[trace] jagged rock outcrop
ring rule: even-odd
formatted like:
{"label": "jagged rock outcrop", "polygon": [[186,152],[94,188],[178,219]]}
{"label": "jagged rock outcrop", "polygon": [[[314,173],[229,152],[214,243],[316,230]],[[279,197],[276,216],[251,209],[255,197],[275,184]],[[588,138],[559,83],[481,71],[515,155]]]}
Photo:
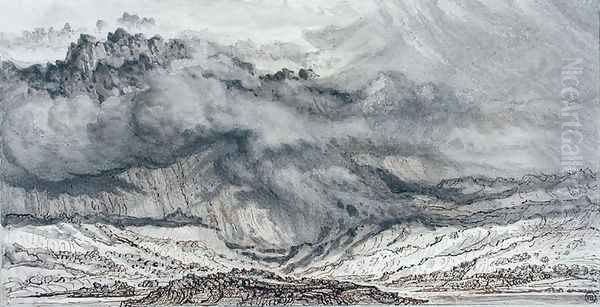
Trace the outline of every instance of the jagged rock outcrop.
{"label": "jagged rock outcrop", "polygon": [[254,270],[239,270],[235,269],[227,273],[220,273],[201,276],[190,274],[181,279],[172,281],[167,286],[161,287],[142,298],[125,301],[120,305],[126,307],[155,305],[208,304],[233,304],[253,306],[284,305],[345,305],[368,304],[391,304],[395,305],[406,304],[422,304],[428,300],[402,297],[395,293],[382,291],[372,286],[363,286],[348,282],[341,282],[333,280],[303,279],[284,278],[265,271]]}
{"label": "jagged rock outcrop", "polygon": [[266,74],[259,77],[261,80],[268,81],[273,81],[294,80],[309,80],[316,79],[319,75],[315,73],[312,69],[301,68],[297,73],[294,71],[286,68],[282,68],[281,70],[276,72],[273,74]]}
{"label": "jagged rock outcrop", "polygon": [[145,88],[143,78],[146,71],[158,68],[166,68],[172,60],[190,58],[190,50],[183,41],[176,39],[165,40],[157,35],[147,40],[143,34],[130,34],[120,27],[113,33],[109,33],[106,41],[98,41],[92,35],[82,34],[76,43],[72,43],[64,61],[58,61],[44,65],[34,65],[20,70],[11,63],[3,63],[3,74],[13,74],[33,88],[39,90],[46,90],[52,97],[61,96],[71,97],[84,94],[101,101],[111,96],[120,95]]}
{"label": "jagged rock outcrop", "polygon": [[135,295],[135,287],[129,285],[125,282],[117,281],[111,285],[104,285],[100,283],[95,282],[92,287],[83,287],[79,289],[68,294],[68,296],[73,297],[96,297],[100,298],[105,297],[127,297]]}

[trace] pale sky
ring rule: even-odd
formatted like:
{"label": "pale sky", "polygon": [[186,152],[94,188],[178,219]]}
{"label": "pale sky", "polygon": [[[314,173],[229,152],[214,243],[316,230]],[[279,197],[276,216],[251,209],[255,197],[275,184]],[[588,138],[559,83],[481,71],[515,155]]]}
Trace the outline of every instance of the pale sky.
{"label": "pale sky", "polygon": [[113,23],[124,11],[146,17],[154,17],[160,26],[160,31],[166,32],[186,30],[208,30],[213,33],[224,35],[233,40],[249,38],[257,42],[268,41],[301,41],[302,30],[330,25],[343,25],[354,21],[373,9],[375,2],[359,1],[279,0],[257,0],[253,1],[231,0],[218,1],[198,0],[178,0],[170,1],[148,0],[130,0],[126,1],[114,0],[20,0],[0,0],[0,32],[9,32],[18,33],[26,29],[32,29],[36,27],[61,27],[67,20],[75,28],[82,27],[93,29],[97,18]]}

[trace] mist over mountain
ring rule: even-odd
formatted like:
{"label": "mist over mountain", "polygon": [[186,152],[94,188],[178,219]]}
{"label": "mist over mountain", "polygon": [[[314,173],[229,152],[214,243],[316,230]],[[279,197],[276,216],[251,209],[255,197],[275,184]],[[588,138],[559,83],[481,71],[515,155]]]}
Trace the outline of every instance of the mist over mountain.
{"label": "mist over mountain", "polygon": [[[289,7],[306,13],[316,26],[280,27],[295,38],[258,42],[219,37],[219,33],[178,27],[146,13],[122,13],[115,23],[97,22],[95,30],[79,34],[64,48],[64,59],[30,65],[3,57],[0,66],[0,200],[3,224],[9,229],[5,257],[14,269],[32,262],[45,270],[65,270],[73,280],[44,279],[42,293],[52,293],[55,283],[87,293],[102,289],[88,277],[103,271],[116,281],[126,273],[133,280],[158,278],[163,284],[180,265],[191,273],[222,272],[237,266],[271,271],[290,276],[359,281],[391,287],[445,291],[449,289],[497,289],[551,280],[577,280],[572,291],[590,288],[600,274],[592,251],[598,244],[598,160],[593,158],[598,146],[598,101],[597,28],[592,2],[577,2],[407,1],[400,3],[382,1],[370,4],[348,3],[335,24],[323,25],[323,14],[333,14],[332,7]],[[578,147],[585,162],[569,171],[561,168],[565,124],[561,74],[569,64],[577,67]],[[62,241],[72,237],[77,247],[60,248],[66,255],[51,254],[34,241],[20,242],[30,237]],[[79,258],[91,260],[85,280],[94,286],[74,287],[78,274],[73,265]],[[16,269],[11,271],[11,293],[30,293],[34,283],[22,281]],[[212,279],[178,276],[196,287]],[[28,259],[32,249],[47,256],[37,260]],[[173,289],[153,286],[156,293]]]}

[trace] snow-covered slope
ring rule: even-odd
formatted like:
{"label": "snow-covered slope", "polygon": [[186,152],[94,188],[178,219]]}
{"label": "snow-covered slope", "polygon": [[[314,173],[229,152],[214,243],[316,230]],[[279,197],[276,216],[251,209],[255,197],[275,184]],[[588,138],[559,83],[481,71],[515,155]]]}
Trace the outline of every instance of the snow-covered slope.
{"label": "snow-covered slope", "polygon": [[97,282],[108,283],[118,280],[134,285],[146,280],[158,280],[157,285],[189,273],[202,274],[228,271],[233,268],[258,268],[298,277],[309,277],[351,281],[376,285],[403,292],[476,291],[565,291],[581,293],[597,288],[600,271],[597,252],[599,246],[597,191],[593,175],[588,172],[580,172],[561,177],[525,177],[519,180],[465,178],[441,183],[431,190],[424,189],[413,198],[414,206],[423,212],[421,218],[413,221],[398,221],[379,226],[365,224],[333,237],[324,237],[318,242],[296,246],[289,249],[264,249],[241,245],[231,239],[246,232],[266,241],[275,233],[262,223],[252,224],[253,217],[243,216],[229,224],[222,218],[235,218],[236,210],[212,212],[223,216],[212,225],[176,225],[176,221],[185,221],[185,216],[173,216],[162,221],[139,220],[121,223],[121,227],[103,223],[62,223],[34,226],[25,219],[6,227],[5,239],[5,271],[11,296],[16,299],[37,294],[79,289]]}
{"label": "snow-covered slope", "polygon": [[[597,147],[597,77],[595,3],[556,1],[439,1],[378,2],[364,11],[364,17],[348,24],[305,29],[303,36],[313,49],[290,42],[256,44],[245,40],[228,46],[208,40],[204,33],[186,32],[176,39],[143,36],[118,29],[104,39],[83,35],[69,47],[64,62],[26,67],[3,61],[0,72],[0,201],[6,233],[4,271],[11,296],[53,294],[115,282],[116,293],[129,295],[130,288],[115,281],[125,280],[142,294],[190,273],[226,272],[235,267],[259,268],[299,278],[312,277],[368,283],[401,291],[574,291],[579,293],[598,288],[598,163],[591,158]],[[580,170],[561,171],[561,70],[572,57],[581,59],[579,90],[582,149],[585,163]]]}

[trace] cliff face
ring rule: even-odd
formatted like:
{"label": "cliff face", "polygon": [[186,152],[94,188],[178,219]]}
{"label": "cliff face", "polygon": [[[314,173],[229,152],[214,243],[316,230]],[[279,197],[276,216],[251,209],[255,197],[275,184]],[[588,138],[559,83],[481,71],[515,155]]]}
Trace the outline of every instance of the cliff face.
{"label": "cliff face", "polygon": [[[534,207],[506,209],[517,195],[535,193],[525,201],[540,201],[536,191],[564,189],[563,176],[575,178],[578,186],[592,182],[593,174],[584,172],[540,178],[533,176],[495,179],[479,175],[488,169],[486,164],[451,160],[441,147],[430,146],[444,141],[450,129],[469,129],[494,116],[474,105],[461,102],[447,86],[431,83],[417,83],[396,72],[381,72],[353,90],[332,86],[331,82],[321,81],[314,72],[303,69],[297,73],[287,69],[259,76],[253,65],[226,53],[226,48],[207,43],[201,52],[192,48],[199,42],[142,37],[118,29],[101,42],[85,35],[70,47],[65,61],[20,69],[10,63],[3,63],[3,127],[0,193],[4,216],[16,223],[27,220],[42,224],[57,220],[92,221],[100,216],[102,222],[123,223],[123,217],[161,221],[177,219],[213,227],[231,247],[290,252],[304,244],[321,246],[313,257],[325,254],[328,247],[347,244],[358,237],[356,227],[363,226],[375,233],[395,224],[418,222],[431,227],[480,224],[487,219],[503,225],[540,214],[562,211],[559,207]],[[490,162],[496,175],[523,174],[522,168]],[[470,216],[458,216],[454,210],[466,206],[483,206],[487,208]],[[505,221],[498,217],[495,210],[505,210]]]}
{"label": "cliff face", "polygon": [[[1,198],[4,216],[29,215],[34,219],[49,220],[59,218],[75,221],[93,216],[146,218],[160,220],[180,215],[219,229],[227,242],[241,247],[284,248],[331,239],[362,223],[377,225],[388,220],[419,218],[412,204],[386,187],[380,168],[385,157],[412,152],[390,144],[388,139],[370,136],[373,130],[384,131],[388,127],[375,127],[376,122],[389,116],[382,111],[367,120],[361,117],[378,106],[362,109],[365,94],[369,99],[373,81],[356,93],[326,86],[317,81],[315,72],[302,69],[297,73],[287,69],[272,74],[256,75],[253,65],[232,56],[212,45],[201,57],[192,58],[192,42],[130,35],[119,28],[102,42],[85,35],[70,47],[65,61],[20,69],[10,63],[4,63],[2,77],[7,80],[3,89],[3,145]],[[395,102],[397,115],[411,109],[410,103],[423,104],[423,97],[414,91],[418,85],[395,74],[389,83],[402,82],[403,92],[387,91],[386,96],[399,93],[411,96]],[[416,159],[430,171],[442,161]],[[174,68],[173,62],[187,59],[193,64]],[[441,97],[452,93],[440,92]]]}
{"label": "cliff face", "polygon": [[[166,190],[161,186],[192,182],[190,173],[180,173],[177,167],[191,167],[194,162],[188,161],[177,166],[145,173],[135,169],[127,173],[130,181],[146,189],[123,194],[120,200],[106,196],[61,197],[64,202],[54,202],[33,191],[29,200],[47,211],[38,213],[38,219],[5,216],[11,223],[5,227],[5,272],[8,279],[6,290],[14,297],[33,295],[57,295],[89,289],[95,283],[112,284],[118,281],[134,285],[148,279],[157,279],[150,289],[135,287],[135,294],[149,293],[139,304],[174,303],[160,298],[174,298],[183,293],[205,295],[204,282],[180,288],[178,278],[189,281],[188,272],[203,277],[206,273],[226,272],[233,268],[259,268],[302,279],[302,289],[310,294],[336,288],[333,284],[321,285],[309,278],[319,278],[352,281],[415,292],[415,296],[424,298],[423,292],[474,291],[492,292],[501,290],[581,293],[596,288],[599,272],[593,260],[599,245],[597,191],[593,173],[578,172],[564,176],[528,176],[518,179],[498,179],[466,177],[442,182],[438,185],[412,185],[388,179],[382,184],[402,196],[402,213],[387,216],[396,219],[378,223],[375,216],[379,208],[331,204],[324,208],[310,207],[280,215],[277,206],[287,205],[280,201],[268,207],[267,193],[263,194],[260,201],[254,201],[248,191],[231,185],[209,201],[184,195],[174,189]],[[156,215],[155,219],[119,219],[111,213],[120,210],[110,204],[117,204],[132,208],[135,201],[143,202],[147,209],[169,206],[155,212],[127,212],[133,215]],[[271,298],[269,284],[251,289],[258,299]],[[196,186],[209,187],[211,181],[208,171],[197,177]],[[2,191],[3,199],[18,199],[23,194],[7,194],[6,186]],[[420,213],[419,218],[409,218],[409,202]],[[72,214],[76,210],[91,213],[88,219]],[[235,290],[224,286],[225,293],[249,290],[234,286]],[[76,202],[94,205],[85,208],[74,206]],[[152,198],[166,194],[163,204]],[[323,215],[338,217],[337,221],[324,219]],[[190,219],[191,213],[201,216],[202,220]],[[196,167],[206,164],[197,156]],[[291,278],[287,285],[291,286],[299,280]],[[215,301],[226,297],[213,293]],[[287,195],[275,190],[281,200]],[[227,278],[220,273],[217,278],[222,281]],[[187,196],[192,205],[185,206]],[[291,236],[298,232],[306,236]],[[57,214],[58,220],[48,219]],[[303,244],[290,247],[295,242]]]}
{"label": "cliff face", "polygon": [[[265,250],[274,248],[285,249],[306,243],[321,244],[349,235],[352,241],[358,235],[352,232],[358,226],[383,230],[389,225],[416,222],[433,227],[480,225],[487,223],[507,224],[543,215],[579,214],[591,209],[585,198],[595,199],[594,175],[590,173],[580,172],[563,176],[530,176],[517,179],[491,179],[483,177],[465,177],[432,184],[404,181],[393,173],[403,172],[402,164],[379,169],[378,163],[384,164],[383,159],[371,156],[371,164],[359,164],[353,161],[359,157],[364,159],[364,153],[346,158],[332,155],[327,160],[332,165],[325,167],[314,163],[314,168],[303,170],[305,157],[297,153],[266,157],[261,161],[253,161],[241,156],[239,144],[225,142],[212,145],[207,151],[180,160],[170,166],[153,169],[135,167],[113,176],[79,178],[38,187],[24,188],[2,183],[0,190],[0,200],[3,204],[3,215],[28,215],[39,223],[55,218],[76,222],[107,221],[122,225],[121,217],[149,218],[158,221],[181,221],[192,224],[199,223],[216,229],[225,241],[236,246]],[[279,170],[272,166],[285,160],[286,168]],[[18,224],[27,218],[9,217]],[[302,154],[310,156],[311,148],[304,148]],[[271,182],[264,174],[273,171]],[[582,199],[580,203],[569,201],[571,199]]]}

